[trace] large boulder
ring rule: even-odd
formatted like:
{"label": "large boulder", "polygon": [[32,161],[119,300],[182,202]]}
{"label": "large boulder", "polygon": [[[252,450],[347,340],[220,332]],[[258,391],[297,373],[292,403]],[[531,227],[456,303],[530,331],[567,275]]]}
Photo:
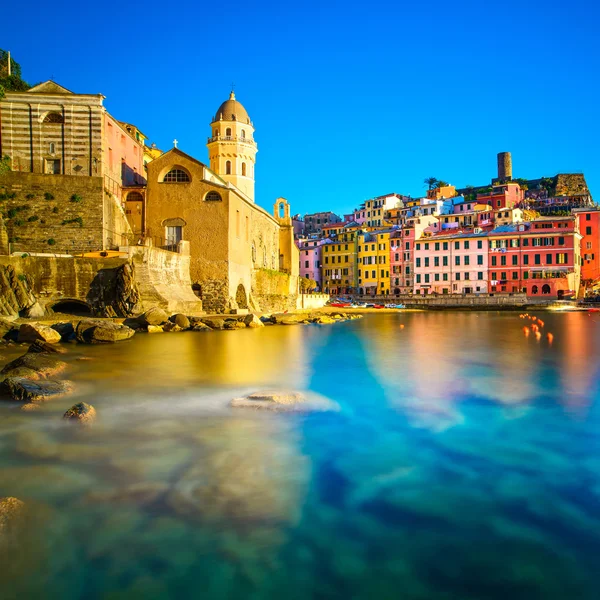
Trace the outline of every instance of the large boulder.
{"label": "large boulder", "polygon": [[185,315],[180,313],[173,315],[168,319],[175,324],[183,330],[190,329],[190,322],[189,318]]}
{"label": "large boulder", "polygon": [[140,323],[147,326],[150,325],[161,325],[165,323],[169,320],[168,314],[162,309],[158,307],[153,307],[148,310],[137,318]]}
{"label": "large boulder", "polygon": [[124,325],[117,324],[110,321],[92,320],[79,321],[75,330],[77,340],[81,343],[89,343],[93,344],[112,343],[129,339],[135,334],[134,330]]}
{"label": "large boulder", "polygon": [[225,320],[220,318],[204,318],[200,321],[212,329],[224,329],[224,326]]}
{"label": "large boulder", "polygon": [[169,321],[162,326],[164,332],[178,332],[183,330],[181,327],[172,321]]}
{"label": "large boulder", "polygon": [[244,321],[245,325],[249,328],[253,328],[264,327],[264,325],[260,318],[256,317],[258,316],[252,313],[247,315],[244,319]]}
{"label": "large boulder", "polygon": [[211,328],[207,325],[199,321],[195,323],[191,326],[192,331],[211,331]]}
{"label": "large boulder", "polygon": [[150,333],[163,333],[164,331],[163,327],[158,325],[148,325],[147,328],[147,332]]}
{"label": "large boulder", "polygon": [[40,340],[36,340],[30,345],[28,349],[28,353],[47,353],[52,354],[56,353],[61,354],[65,354],[67,351],[63,348],[55,344],[52,344],[45,341]]}
{"label": "large boulder", "polygon": [[51,328],[56,331],[61,335],[61,340],[65,342],[70,341],[75,338],[75,329],[73,323],[68,321],[52,324]]}
{"label": "large boulder", "polygon": [[7,377],[0,385],[0,392],[11,399],[19,402],[30,403],[43,402],[51,399],[55,397],[62,396],[71,392],[73,388],[71,382],[66,381],[44,380],[35,381],[29,378],[17,377]]}
{"label": "large boulder", "polygon": [[30,343],[39,340],[52,344],[57,343],[61,341],[61,334],[50,327],[35,323],[23,323],[20,327],[18,335],[18,342],[23,343]]}
{"label": "large boulder", "polygon": [[6,377],[23,376],[23,370],[27,370],[38,374],[36,378],[43,377],[45,378],[54,376],[64,371],[67,367],[67,363],[58,359],[58,358],[45,353],[28,353],[6,364],[0,373]]}
{"label": "large boulder", "polygon": [[264,391],[250,394],[241,398],[236,398],[231,401],[230,405],[235,408],[243,408],[262,409],[285,412],[302,411],[317,411],[338,410],[339,408],[337,404],[329,399],[314,393],[305,393],[286,391]]}
{"label": "large boulder", "polygon": [[245,323],[241,320],[233,319],[229,319],[225,321],[223,328],[227,330],[243,329],[247,328],[246,327]]}
{"label": "large boulder", "polygon": [[66,411],[62,418],[81,425],[88,426],[94,422],[96,418],[96,412],[94,407],[84,402],[79,402]]}

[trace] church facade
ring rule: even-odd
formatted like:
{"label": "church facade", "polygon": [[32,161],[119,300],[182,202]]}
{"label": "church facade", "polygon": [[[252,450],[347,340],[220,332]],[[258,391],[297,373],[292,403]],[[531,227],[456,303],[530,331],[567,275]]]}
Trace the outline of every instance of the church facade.
{"label": "church facade", "polygon": [[254,138],[254,127],[245,109],[231,92],[230,98],[221,104],[211,123],[211,135],[207,142],[210,167],[174,147],[147,165],[146,214],[146,235],[154,244],[175,250],[181,241],[189,242],[191,278],[207,312],[222,312],[235,309],[264,310],[295,308],[298,286],[298,251],[294,243],[292,222],[287,201],[281,198],[276,201],[272,215],[254,202],[254,170],[257,147]]}

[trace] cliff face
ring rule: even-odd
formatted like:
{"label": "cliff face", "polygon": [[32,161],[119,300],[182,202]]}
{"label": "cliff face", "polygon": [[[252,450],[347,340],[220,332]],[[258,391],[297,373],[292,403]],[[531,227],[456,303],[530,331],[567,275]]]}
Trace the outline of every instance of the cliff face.
{"label": "cliff face", "polygon": [[570,196],[591,195],[583,173],[578,174],[558,174],[554,179],[554,196]]}

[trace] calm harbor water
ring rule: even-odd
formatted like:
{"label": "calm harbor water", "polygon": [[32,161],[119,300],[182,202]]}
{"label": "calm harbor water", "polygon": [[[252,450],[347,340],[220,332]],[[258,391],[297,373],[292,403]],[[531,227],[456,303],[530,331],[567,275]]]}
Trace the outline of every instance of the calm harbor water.
{"label": "calm harbor water", "polygon": [[[600,561],[600,400],[599,395],[600,315],[581,313],[540,315],[555,340],[525,338],[518,315],[510,313],[437,313],[379,314],[335,325],[276,327],[252,330],[136,336],[131,341],[108,347],[69,347],[70,377],[78,387],[75,397],[54,400],[35,413],[21,413],[8,403],[0,404],[0,496],[18,496],[33,509],[18,546],[0,546],[0,598],[76,600],[201,598],[288,599],[324,598],[449,600],[454,599],[596,599]],[[228,408],[231,398],[262,389],[308,390],[326,396],[339,404],[340,411],[308,414],[276,414]],[[98,422],[86,432],[63,423],[61,413],[81,398],[97,407]],[[0,349],[2,363],[23,352],[24,348]]]}

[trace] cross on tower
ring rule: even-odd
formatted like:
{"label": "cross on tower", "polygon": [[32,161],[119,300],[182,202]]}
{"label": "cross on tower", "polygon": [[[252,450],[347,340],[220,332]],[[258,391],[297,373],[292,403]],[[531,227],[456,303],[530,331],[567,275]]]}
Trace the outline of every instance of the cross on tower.
{"label": "cross on tower", "polygon": [[235,86],[234,82],[232,82],[231,87],[232,92],[234,92],[235,88]]}
{"label": "cross on tower", "polygon": [[179,143],[177,139],[175,138],[173,141],[174,147],[177,148],[177,144]]}

